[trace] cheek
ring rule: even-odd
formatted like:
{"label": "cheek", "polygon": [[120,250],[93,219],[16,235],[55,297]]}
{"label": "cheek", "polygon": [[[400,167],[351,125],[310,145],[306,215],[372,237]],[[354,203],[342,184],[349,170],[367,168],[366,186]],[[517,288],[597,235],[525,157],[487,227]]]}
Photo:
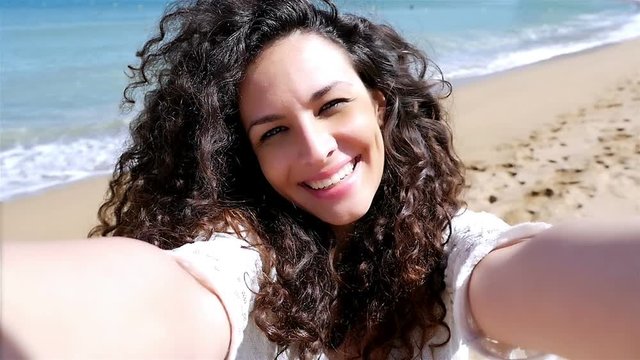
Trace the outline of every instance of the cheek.
{"label": "cheek", "polygon": [[380,125],[378,123],[378,118],[370,112],[355,114],[351,117],[351,121],[346,123],[344,128],[346,132],[355,135],[359,140],[361,142],[377,150],[383,148],[383,143],[381,129]]}
{"label": "cheek", "polygon": [[264,151],[256,155],[262,172],[264,176],[269,183],[277,192],[282,193],[283,189],[282,188],[286,182],[288,172],[287,169],[287,161],[285,157],[268,151]]}
{"label": "cheek", "polygon": [[382,135],[382,131],[381,127],[377,127],[375,131],[376,131],[376,135],[377,147],[382,151],[384,151],[384,139]]}

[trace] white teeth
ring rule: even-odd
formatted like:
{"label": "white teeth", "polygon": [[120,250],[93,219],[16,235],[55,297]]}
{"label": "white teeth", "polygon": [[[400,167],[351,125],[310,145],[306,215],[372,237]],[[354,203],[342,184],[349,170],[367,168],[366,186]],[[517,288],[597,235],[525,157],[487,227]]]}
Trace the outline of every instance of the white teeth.
{"label": "white teeth", "polygon": [[323,189],[330,187],[335,185],[341,181],[353,172],[354,168],[354,163],[351,161],[329,178],[322,180],[316,181],[306,182],[306,185],[316,190]]}

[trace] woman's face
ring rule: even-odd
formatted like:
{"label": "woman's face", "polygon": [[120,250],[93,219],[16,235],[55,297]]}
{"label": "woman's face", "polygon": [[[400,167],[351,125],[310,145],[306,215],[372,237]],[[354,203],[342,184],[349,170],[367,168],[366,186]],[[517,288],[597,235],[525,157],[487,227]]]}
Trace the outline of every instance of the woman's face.
{"label": "woman's face", "polygon": [[249,68],[240,88],[240,109],[242,121],[265,177],[274,189],[283,197],[327,223],[335,227],[352,224],[366,213],[380,184],[384,166],[384,150],[380,127],[384,116],[384,96],[378,91],[369,91],[357,75],[346,52],[333,42],[314,34],[295,33],[267,47]]}

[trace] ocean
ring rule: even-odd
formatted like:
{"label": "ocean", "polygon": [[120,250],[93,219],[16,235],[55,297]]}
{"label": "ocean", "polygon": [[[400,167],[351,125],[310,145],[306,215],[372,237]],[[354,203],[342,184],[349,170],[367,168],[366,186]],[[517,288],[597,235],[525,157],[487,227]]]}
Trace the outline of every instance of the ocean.
{"label": "ocean", "polygon": [[[127,82],[125,71],[127,65],[136,63],[135,52],[155,30],[167,2],[163,0],[3,0],[0,4],[0,201],[6,200],[84,178],[110,173],[117,158],[127,141],[127,127],[132,115],[123,115],[119,110],[122,91]],[[568,54],[640,36],[640,5],[637,1],[623,0],[336,0],[342,10],[367,15],[377,21],[390,24],[423,49],[441,68],[447,79],[456,81],[494,73]]]}

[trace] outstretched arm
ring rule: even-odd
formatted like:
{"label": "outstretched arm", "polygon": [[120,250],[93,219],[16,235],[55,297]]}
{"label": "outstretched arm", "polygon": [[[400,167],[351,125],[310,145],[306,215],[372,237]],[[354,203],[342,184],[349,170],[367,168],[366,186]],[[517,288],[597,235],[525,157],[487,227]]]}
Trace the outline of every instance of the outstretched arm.
{"label": "outstretched arm", "polygon": [[518,346],[546,351],[570,358],[640,358],[640,248],[640,218],[626,222],[608,223],[579,222],[553,228],[538,235],[528,241],[493,251],[480,262],[472,274],[469,287],[469,299],[473,315],[478,325],[488,337]]}
{"label": "outstretched arm", "polygon": [[[12,346],[0,346],[4,351],[17,350],[25,356],[37,358],[200,358],[223,359],[227,352],[230,338],[230,326],[220,300],[180,267],[172,257],[158,248],[137,240],[116,238],[74,241],[2,243],[2,305],[1,309],[2,341],[10,341]],[[1,358],[11,356],[5,352]]]}

